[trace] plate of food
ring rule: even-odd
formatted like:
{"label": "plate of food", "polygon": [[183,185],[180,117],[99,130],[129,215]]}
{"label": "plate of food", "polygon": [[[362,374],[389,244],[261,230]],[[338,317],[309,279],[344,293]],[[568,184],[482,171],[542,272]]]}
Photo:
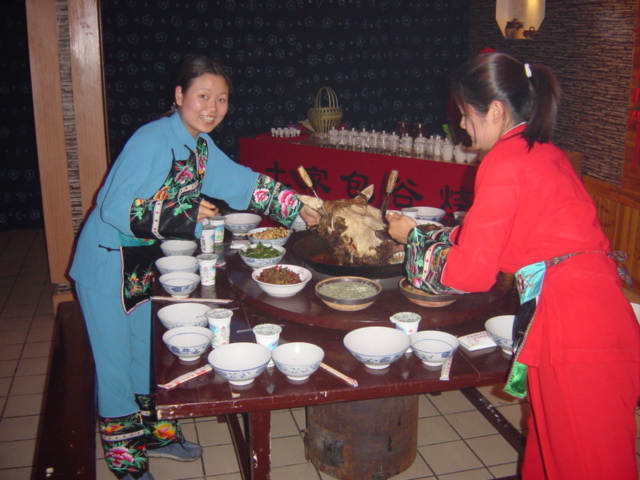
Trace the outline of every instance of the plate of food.
{"label": "plate of food", "polygon": [[432,294],[424,291],[412,286],[409,282],[407,278],[402,278],[399,283],[399,290],[408,300],[417,305],[427,307],[443,307],[451,304],[460,298],[462,294]]}

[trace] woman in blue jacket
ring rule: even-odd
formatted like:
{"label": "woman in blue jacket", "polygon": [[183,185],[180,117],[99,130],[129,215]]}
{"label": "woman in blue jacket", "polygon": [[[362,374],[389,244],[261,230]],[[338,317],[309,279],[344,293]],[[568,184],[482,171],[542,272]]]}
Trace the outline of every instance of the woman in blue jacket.
{"label": "woman in blue jacket", "polygon": [[200,457],[203,448],[184,439],[178,421],[158,421],[151,393],[151,319],[150,296],[155,242],[167,238],[193,239],[198,237],[203,219],[216,216],[218,207],[201,197],[201,193],[224,201],[234,209],[248,210],[267,215],[288,227],[300,212],[309,225],[315,224],[318,216],[298,201],[296,193],[268,176],[257,173],[232,161],[216,146],[208,135],[224,118],[227,112],[231,82],[223,66],[204,56],[191,56],[186,59],[175,82],[175,103],[173,112],[140,128],[130,139],[112,167],[97,197],[96,204],[80,234],[71,271],[89,334],[97,373],[99,427],[108,467],[121,479],[153,479],[148,470],[148,457],[160,457],[189,462]]}

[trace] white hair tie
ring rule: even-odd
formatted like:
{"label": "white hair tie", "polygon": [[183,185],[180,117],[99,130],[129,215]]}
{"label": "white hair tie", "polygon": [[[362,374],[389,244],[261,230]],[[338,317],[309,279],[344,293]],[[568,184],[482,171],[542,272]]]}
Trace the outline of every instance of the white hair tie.
{"label": "white hair tie", "polygon": [[524,66],[525,73],[528,79],[532,77],[532,72],[529,63],[525,63]]}

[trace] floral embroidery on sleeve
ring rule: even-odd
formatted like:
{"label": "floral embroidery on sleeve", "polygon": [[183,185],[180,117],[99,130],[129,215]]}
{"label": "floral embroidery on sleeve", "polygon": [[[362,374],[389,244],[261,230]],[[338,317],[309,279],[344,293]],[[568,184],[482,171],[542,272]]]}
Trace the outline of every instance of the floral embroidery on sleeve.
{"label": "floral embroidery on sleeve", "polygon": [[283,184],[264,174],[260,174],[256,183],[256,187],[252,193],[248,209],[260,213],[267,215],[273,219],[286,226],[291,225],[297,216],[303,204],[298,200],[296,192]]}
{"label": "floral embroidery on sleeve", "polygon": [[453,228],[447,228],[427,231],[424,227],[418,226],[410,231],[406,249],[407,255],[406,270],[408,279],[412,286],[433,294],[465,293],[456,289],[445,286],[440,282],[451,244],[450,238]]}

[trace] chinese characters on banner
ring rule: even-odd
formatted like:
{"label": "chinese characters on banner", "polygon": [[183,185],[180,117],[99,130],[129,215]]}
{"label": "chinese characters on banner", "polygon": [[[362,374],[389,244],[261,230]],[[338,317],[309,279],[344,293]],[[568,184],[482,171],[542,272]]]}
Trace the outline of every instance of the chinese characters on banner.
{"label": "chinese characters on banner", "polygon": [[301,181],[297,174],[297,168],[303,165],[312,180],[321,199],[332,200],[355,197],[357,193],[370,184],[374,184],[374,194],[369,203],[380,208],[388,174],[393,169],[399,170],[398,180],[390,198],[389,209],[399,209],[417,206],[428,206],[442,208],[449,214],[459,210],[468,210],[473,200],[473,190],[477,165],[471,165],[336,149],[316,145],[308,140],[289,141],[249,138],[241,138],[240,143],[240,163],[292,186],[302,193],[311,194],[310,190]]}

